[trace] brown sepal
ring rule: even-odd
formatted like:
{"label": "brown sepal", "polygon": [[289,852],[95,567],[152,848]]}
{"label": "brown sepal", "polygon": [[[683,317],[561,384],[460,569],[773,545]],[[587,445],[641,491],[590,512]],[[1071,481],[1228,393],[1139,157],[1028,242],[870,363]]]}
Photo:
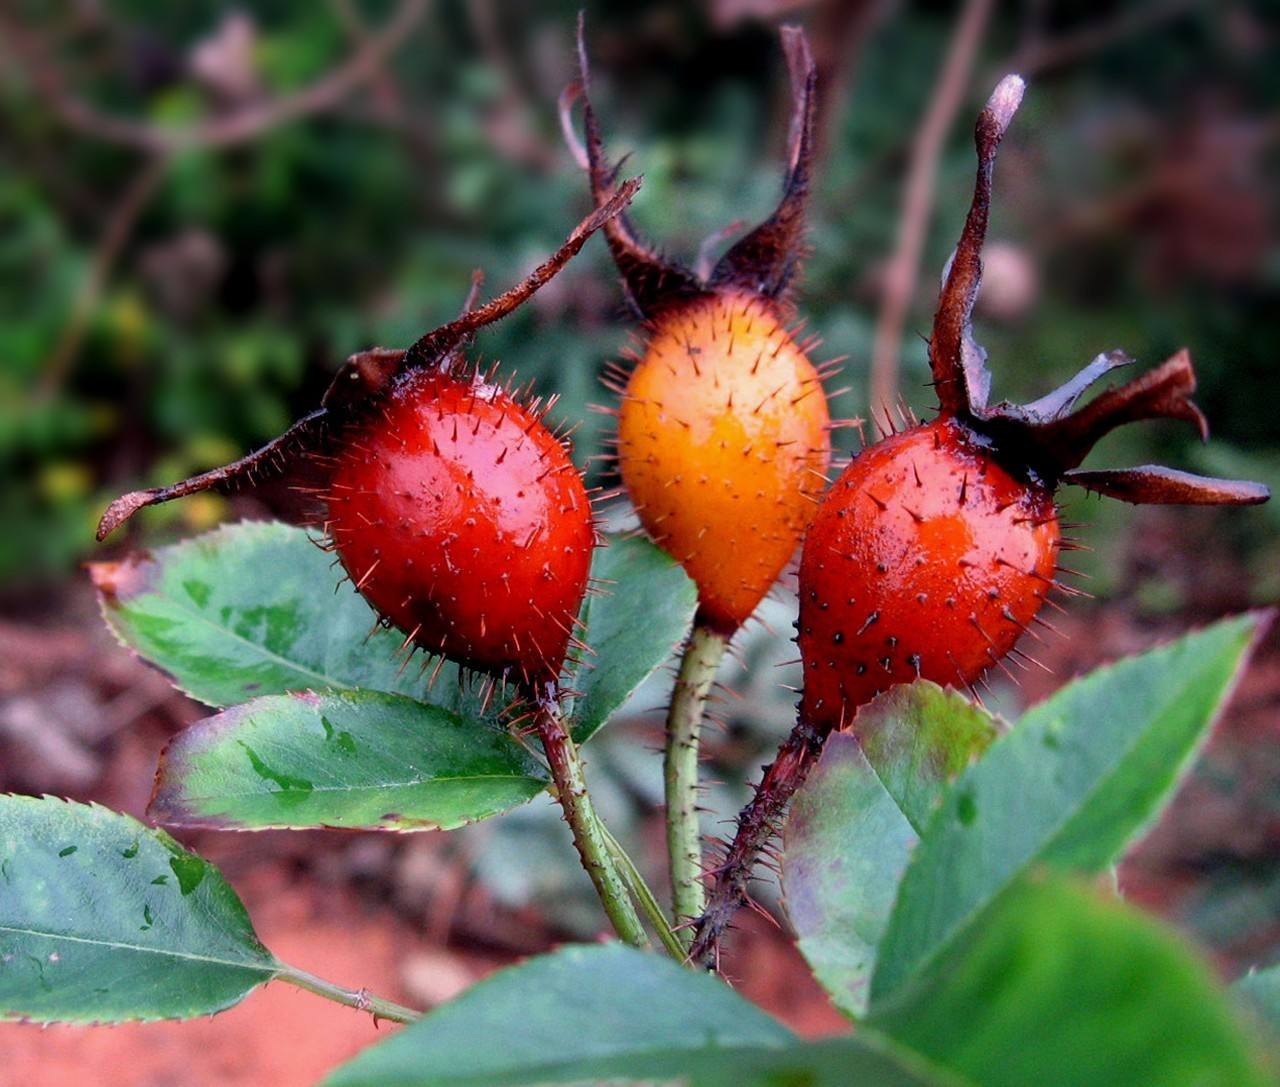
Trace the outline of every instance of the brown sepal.
{"label": "brown sepal", "polygon": [[994,442],[999,454],[1017,468],[1027,470],[1051,486],[1068,481],[1106,495],[1138,503],[1249,504],[1266,501],[1270,492],[1259,484],[1209,479],[1155,466],[1102,471],[1076,470],[1100,439],[1119,426],[1148,419],[1173,418],[1192,423],[1206,440],[1209,424],[1192,399],[1197,384],[1189,352],[1183,348],[1159,367],[1101,394],[1080,409],[1074,406],[1086,389],[1109,372],[1132,361],[1121,350],[1102,354],[1057,390],[1029,404],[1000,403],[989,407],[990,379],[985,352],[973,338],[971,318],[982,275],[981,256],[989,218],[993,171],[997,150],[1020,103],[1025,86],[1020,76],[1010,75],[1001,80],[978,119],[975,132],[978,166],[973,197],[957,246],[945,273],[928,351],[941,413],[957,417]]}
{"label": "brown sepal", "polygon": [[772,215],[729,249],[710,275],[709,285],[716,287],[730,285],[745,288],[770,299],[784,296],[795,279],[804,251],[805,214],[810,191],[816,102],[816,68],[807,39],[800,28],[788,26],[780,30],[791,79],[793,106],[789,140],[788,170],[780,203]]}
{"label": "brown sepal", "polygon": [[[791,79],[793,103],[788,152],[788,167],[782,199],[772,215],[729,249],[706,277],[668,258],[641,237],[626,216],[619,216],[606,226],[605,233],[614,261],[621,275],[628,302],[641,319],[650,319],[663,309],[721,288],[737,287],[771,299],[783,298],[792,284],[804,252],[803,237],[813,155],[816,69],[802,29],[784,26],[781,33]],[[578,26],[579,79],[566,88],[560,99],[560,122],[570,151],[589,177],[593,199],[599,205],[614,187],[618,167],[610,166],[604,151],[598,122],[589,98],[590,72],[584,37],[584,19],[580,16]],[[579,99],[583,99],[583,140],[578,138],[571,111]]]}
{"label": "brown sepal", "polygon": [[1255,505],[1269,501],[1270,490],[1259,483],[1205,477],[1162,466],[1146,465],[1127,469],[1072,470],[1065,473],[1061,482],[1079,486],[1098,494],[1136,504],[1221,505]]}
{"label": "brown sepal", "polygon": [[1160,366],[1120,386],[1105,391],[1083,407],[1062,418],[1037,424],[1036,440],[1053,459],[1059,472],[1076,468],[1104,435],[1124,424],[1155,418],[1173,418],[1193,423],[1203,440],[1208,439],[1208,422],[1191,399],[1197,385],[1189,351],[1182,349]]}
{"label": "brown sepal", "polygon": [[[650,318],[661,308],[705,293],[704,285],[692,271],[666,258],[640,236],[626,215],[617,215],[605,227],[606,240],[623,282],[629,304],[642,319]],[[585,44],[584,15],[580,12],[577,33],[577,46],[580,76],[561,95],[559,105],[562,130],[572,154],[588,175],[593,203],[602,207],[612,194],[621,163],[612,167],[606,157],[598,122],[589,98],[590,70]],[[578,141],[572,118],[573,107],[580,97],[584,105],[583,129],[585,142]]]}
{"label": "brown sepal", "polygon": [[481,306],[474,306],[481,278],[475,273],[461,316],[422,337],[407,350],[376,347],[350,356],[325,393],[321,406],[293,424],[288,430],[253,453],[170,486],[130,492],[114,500],[101,517],[96,533],[100,542],[141,509],[207,490],[229,491],[287,471],[300,457],[323,451],[344,426],[373,408],[402,375],[429,367],[450,368],[477,330],[508,315],[554,276],[577,254],[590,236],[628,205],[642,182],[637,177],[622,184],[572,232],[559,249],[516,286]]}
{"label": "brown sepal", "polygon": [[986,408],[991,384],[985,354],[972,337],[971,316],[982,276],[981,253],[987,230],[996,152],[1021,101],[1025,85],[1020,76],[1008,75],[999,83],[979,116],[974,133],[979,162],[973,197],[957,246],[946,270],[929,345],[930,364],[941,410],[948,414],[980,413]]}

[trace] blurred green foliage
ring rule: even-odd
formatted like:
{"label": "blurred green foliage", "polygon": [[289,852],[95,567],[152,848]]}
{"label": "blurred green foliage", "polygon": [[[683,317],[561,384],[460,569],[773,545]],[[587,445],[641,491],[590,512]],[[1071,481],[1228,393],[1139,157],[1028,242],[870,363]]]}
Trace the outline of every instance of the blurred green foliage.
{"label": "blurred green foliage", "polygon": [[[276,126],[238,147],[185,150],[172,159],[106,273],[62,374],[56,364],[107,229],[144,161],[138,152],[63,123],[47,90],[33,81],[29,42],[9,37],[0,74],[0,450],[0,583],[27,585],[64,572],[90,549],[95,517],[109,497],[138,483],[162,483],[240,454],[312,406],[345,354],[373,343],[400,345],[453,315],[476,265],[496,292],[511,283],[560,240],[587,207],[585,187],[558,135],[555,96],[573,74],[574,3],[437,0],[376,78],[327,110]],[[1000,166],[992,237],[1008,244],[979,320],[1001,395],[1038,395],[1101,350],[1122,345],[1150,365],[1185,343],[1194,353],[1217,443],[1203,455],[1177,427],[1149,427],[1109,440],[1097,463],[1148,459],[1275,478],[1280,447],[1272,366],[1280,353],[1280,253],[1275,234],[1277,50],[1264,7],[1232,2],[1186,7],[1037,72]],[[597,104],[614,152],[634,151],[628,168],[646,175],[634,218],[672,254],[692,260],[700,239],[733,218],[759,219],[776,200],[786,107],[785,73],[770,23],[734,11],[777,8],[789,18],[840,26],[835,7],[706,2],[587,5]],[[290,93],[327,77],[396,11],[392,1],[257,0],[240,5],[120,0],[94,5],[6,5],[64,74],[70,93],[112,115],[180,126],[235,110],[236,79],[249,81],[249,100]],[[862,415],[881,268],[896,234],[905,159],[955,20],[952,4],[888,4],[862,51],[817,41],[838,96],[828,98],[809,261],[798,305],[831,354],[850,355],[837,411]],[[580,424],[575,440],[581,463],[600,453],[609,420],[586,406],[607,399],[595,377],[629,335],[604,249],[597,241],[532,306],[484,335],[478,350],[561,397],[557,415]],[[939,171],[935,212],[904,350],[904,390],[917,411],[929,408],[924,348],[933,288],[966,207],[973,166],[968,120],[1004,66],[1141,6],[1046,3],[1000,6]],[[144,524],[159,536],[202,527],[226,510],[211,498],[153,511]],[[1227,533],[1260,571],[1274,568],[1273,522]],[[1125,514],[1092,504],[1103,534],[1129,521]],[[235,11],[249,15],[250,34],[238,40],[226,30]]]}

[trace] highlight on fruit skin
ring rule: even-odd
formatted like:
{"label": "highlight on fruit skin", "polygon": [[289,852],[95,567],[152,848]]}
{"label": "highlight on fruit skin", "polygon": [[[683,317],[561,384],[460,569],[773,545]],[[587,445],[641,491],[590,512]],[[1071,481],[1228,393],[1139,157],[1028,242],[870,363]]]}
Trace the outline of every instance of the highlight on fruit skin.
{"label": "highlight on fruit skin", "polygon": [[562,439],[541,421],[550,403],[531,401],[465,361],[464,352],[477,330],[509,314],[559,271],[592,234],[630,202],[639,179],[628,181],[576,228],[559,250],[516,287],[475,309],[478,274],[461,317],[425,335],[405,351],[378,348],[351,356],[316,409],[254,454],[175,485],[124,495],[109,506],[98,527],[100,541],[141,508],[208,489],[227,490],[290,471],[303,461],[320,468],[325,482],[310,493],[324,505],[323,526],[347,574],[385,623],[406,633],[404,648],[419,647],[489,676],[519,679],[528,690],[554,683],[567,652],[586,586],[596,533],[590,497]]}
{"label": "highlight on fruit skin", "polygon": [[[642,239],[624,215],[603,228],[630,307],[644,327],[645,344],[631,355],[631,371],[615,366],[606,384],[619,395],[617,460],[623,482],[647,534],[681,563],[700,589],[699,625],[729,636],[749,617],[792,557],[813,515],[830,459],[830,417],[822,382],[829,372],[808,357],[817,340],[800,341],[788,324],[792,311],[789,296],[800,265],[813,150],[815,68],[803,32],[790,26],[781,32],[794,95],[787,171],[781,201],[771,216],[732,246],[713,267],[695,271],[665,257]],[[600,205],[613,191],[617,171],[606,162],[597,119],[588,96],[589,72],[581,22],[578,41],[581,75],[562,95],[561,116],[567,140],[589,178],[594,201]],[[573,106],[581,98],[585,139],[579,142],[572,120]]]}
{"label": "highlight on fruit skin", "polygon": [[942,285],[928,349],[939,416],[872,445],[851,462],[828,493],[806,537],[801,562],[798,638],[804,678],[797,725],[758,785],[719,867],[690,951],[694,960],[711,967],[718,957],[719,941],[736,910],[746,902],[751,870],[797,788],[803,783],[831,730],[855,724],[856,709],[885,688],[920,677],[970,688],[1008,655],[1021,666],[1035,659],[1014,647],[1055,589],[1072,592],[1057,579],[1062,538],[1054,492],[1065,483],[1135,503],[1245,505],[1267,501],[1270,492],[1261,484],[1203,477],[1155,465],[1088,471],[1079,467],[1099,439],[1119,426],[1146,419],[1172,418],[1190,422],[1207,438],[1207,421],[1192,400],[1196,379],[1188,351],[1076,408],[1080,396],[1105,374],[1132,361],[1120,350],[1101,354],[1062,387],[1030,404],[989,403],[990,379],[985,352],[973,338],[971,317],[979,286],[996,151],[1023,97],[1024,81],[1012,74],[1001,80],[975,125],[978,167],[973,200]]}

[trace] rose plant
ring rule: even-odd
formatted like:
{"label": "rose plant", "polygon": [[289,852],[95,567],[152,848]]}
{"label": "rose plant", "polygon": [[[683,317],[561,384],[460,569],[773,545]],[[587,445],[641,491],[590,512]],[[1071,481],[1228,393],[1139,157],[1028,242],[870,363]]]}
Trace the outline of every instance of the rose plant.
{"label": "rose plant", "polygon": [[[526,282],[463,314],[404,350],[372,349],[351,358],[317,409],[260,452],[172,487],[124,495],[103,516],[103,537],[147,504],[295,474],[316,515],[306,526],[248,522],[90,567],[107,623],[120,641],[212,711],[161,752],[147,824],[101,807],[50,797],[0,796],[0,1018],[103,1024],[212,1015],[274,980],[406,1026],[331,1074],[332,1087],[661,1081],[705,1085],[1261,1085],[1269,1080],[1280,997],[1277,969],[1250,974],[1230,993],[1175,933],[1122,902],[1114,866],[1159,813],[1204,745],[1270,615],[1232,617],[1074,680],[1011,723],[991,714],[967,687],[1011,651],[1054,585],[1060,540],[1053,488],[1071,482],[1130,500],[1248,503],[1266,499],[1261,487],[1161,470],[1079,471],[1093,440],[1118,423],[1169,415],[1202,424],[1185,356],[1075,409],[1084,387],[1125,359],[1104,355],[1061,391],[1031,405],[988,405],[984,357],[970,333],[995,150],[1022,90],[1006,79],[978,122],[978,192],[944,285],[931,350],[942,416],[864,450],[814,513],[795,514],[792,500],[812,485],[787,457],[827,459],[825,405],[801,421],[811,443],[782,456],[732,458],[735,485],[768,491],[761,509],[781,510],[775,531],[718,538],[746,527],[718,507],[697,527],[695,502],[655,516],[662,480],[700,470],[695,442],[664,467],[669,406],[654,399],[645,368],[661,377],[662,335],[700,361],[673,399],[714,412],[713,435],[732,429],[743,343],[758,335],[804,388],[820,376],[777,321],[794,266],[807,176],[814,82],[802,38],[786,37],[796,85],[795,143],[781,210],[703,276],[658,261],[619,216],[638,188],[606,166],[590,112],[584,153],[596,210]],[[261,941],[225,877],[160,827],[446,832],[550,795],[560,806],[616,941],[569,946],[504,970],[427,1015],[280,961]],[[709,908],[689,881],[704,851],[689,826],[698,760],[668,745],[672,907],[668,910],[593,806],[585,764],[592,739],[648,676],[685,651],[668,722],[691,745],[716,658],[778,573],[777,542],[813,521],[801,569],[800,643],[805,673],[799,724],[746,811],[725,861],[708,861]],[[598,228],[606,232],[633,302],[654,336],[626,395],[635,419],[622,470],[653,539],[600,535],[588,489],[529,394],[465,361],[471,339],[549,280]],[[805,1042],[723,983],[716,951],[764,848],[772,845],[798,950],[853,1029],[845,1036]],[[794,417],[751,413],[761,441],[777,442]],[[723,377],[692,396],[704,364]]]}

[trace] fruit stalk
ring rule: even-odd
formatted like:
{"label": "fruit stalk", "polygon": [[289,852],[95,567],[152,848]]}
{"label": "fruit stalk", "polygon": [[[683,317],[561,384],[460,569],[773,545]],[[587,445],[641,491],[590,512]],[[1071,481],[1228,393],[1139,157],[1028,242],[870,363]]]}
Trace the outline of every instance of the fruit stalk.
{"label": "fruit stalk", "polygon": [[721,863],[715,870],[706,908],[695,924],[689,954],[691,962],[709,970],[718,969],[720,940],[739,908],[749,903],[748,884],[756,861],[778,829],[790,798],[801,787],[821,753],[827,733],[811,725],[802,717],[780,747],[775,761],[766,767],[751,799],[739,813],[735,835]]}
{"label": "fruit stalk", "polygon": [[[728,644],[727,636],[698,623],[694,628],[687,643],[674,686],[666,724],[666,739],[664,771],[668,852],[673,901],[673,912],[677,927],[702,915],[706,899],[697,803],[700,731],[707,698]],[[690,929],[680,928],[678,932],[682,943],[687,946],[692,937]]]}
{"label": "fruit stalk", "polygon": [[554,684],[548,684],[536,700],[534,724],[544,749],[556,788],[556,796],[571,831],[582,864],[593,884],[607,916],[620,939],[636,947],[648,947],[648,940],[623,878],[619,872],[608,844],[608,836],[596,813],[587,789],[583,767],[577,748],[563,721]]}

